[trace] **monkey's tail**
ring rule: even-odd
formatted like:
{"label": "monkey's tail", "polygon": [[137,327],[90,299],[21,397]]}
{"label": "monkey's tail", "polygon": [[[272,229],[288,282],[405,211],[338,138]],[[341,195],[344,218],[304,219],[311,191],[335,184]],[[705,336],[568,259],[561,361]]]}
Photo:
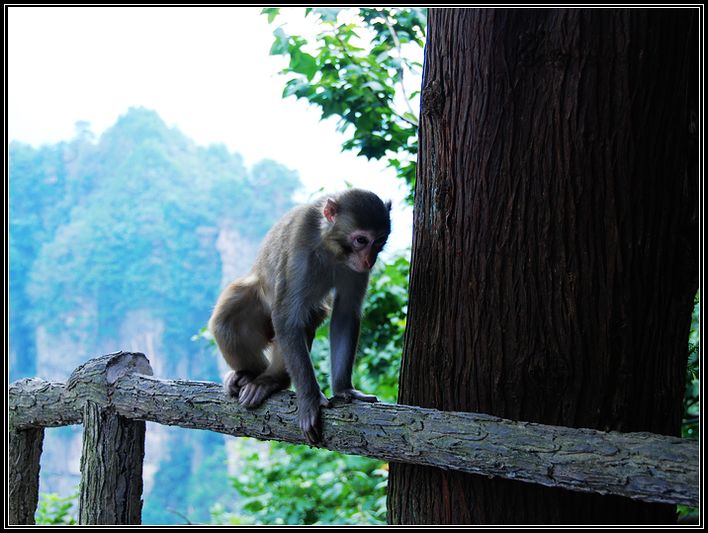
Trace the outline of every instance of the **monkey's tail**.
{"label": "monkey's tail", "polygon": [[269,364],[264,352],[273,337],[273,328],[270,314],[261,295],[260,282],[256,276],[251,275],[232,282],[220,295],[209,323],[209,329],[214,337],[224,358],[230,367],[236,371],[247,371],[255,377],[263,372]]}

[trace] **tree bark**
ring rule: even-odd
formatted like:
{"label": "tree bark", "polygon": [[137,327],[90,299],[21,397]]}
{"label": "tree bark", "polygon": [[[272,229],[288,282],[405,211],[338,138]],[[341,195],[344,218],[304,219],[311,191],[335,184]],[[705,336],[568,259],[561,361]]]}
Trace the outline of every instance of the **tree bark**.
{"label": "tree bark", "polygon": [[25,378],[10,384],[8,398],[8,409],[11,425],[19,429],[57,427],[82,423],[82,407],[73,395],[67,394],[66,385],[62,383],[48,382],[38,378]]}
{"label": "tree bark", "polygon": [[83,416],[84,434],[81,464],[81,479],[79,505],[79,523],[97,525],[120,525],[141,523],[143,477],[142,476],[145,436],[145,422],[131,420],[118,415],[112,407],[103,408],[92,402],[86,402]]}
{"label": "tree bark", "polygon": [[8,519],[9,525],[35,525],[35,512],[38,504],[40,462],[44,433],[44,428],[33,428],[21,430],[17,430],[11,427],[9,432],[8,471],[9,492],[8,499],[9,506]]}
{"label": "tree bark", "polygon": [[[425,56],[408,325],[400,383],[399,403],[449,410],[483,412],[511,419],[574,427],[679,435],[690,320],[698,273],[697,87],[698,43],[698,9],[430,9]],[[389,482],[389,522],[394,523],[671,523],[676,519],[672,506],[634,502],[626,498],[583,494],[407,464],[392,464]]]}
{"label": "tree bark", "polygon": [[[92,359],[78,367],[72,373],[60,398],[71,405],[70,412],[74,412],[79,405],[82,410],[84,433],[81,463],[81,479],[79,503],[79,523],[109,525],[140,524],[142,505],[142,473],[145,437],[145,422],[128,419],[118,413],[112,403],[119,381],[139,374],[152,375],[152,368],[143,353],[116,352]],[[48,394],[56,395],[55,389],[49,386]],[[19,417],[16,412],[15,416],[16,424]]]}

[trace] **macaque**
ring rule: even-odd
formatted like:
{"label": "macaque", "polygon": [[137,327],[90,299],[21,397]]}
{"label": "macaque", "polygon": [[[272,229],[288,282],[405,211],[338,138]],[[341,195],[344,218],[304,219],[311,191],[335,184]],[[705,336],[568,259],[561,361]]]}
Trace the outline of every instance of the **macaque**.
{"label": "macaque", "polygon": [[390,201],[385,203],[373,193],[356,188],[292,209],[267,233],[251,273],[227,286],[218,299],[208,326],[231,369],[224,379],[225,392],[248,408],[255,408],[275,392],[286,388],[294,381],[297,396],[299,425],[308,441],[313,444],[321,439],[320,408],[330,406],[318,385],[309,352],[317,329],[332,307],[330,328],[331,382],[335,397],[376,403],[377,398],[358,391],[352,386],[352,370],[359,334],[361,308],[371,270],[390,233]]}

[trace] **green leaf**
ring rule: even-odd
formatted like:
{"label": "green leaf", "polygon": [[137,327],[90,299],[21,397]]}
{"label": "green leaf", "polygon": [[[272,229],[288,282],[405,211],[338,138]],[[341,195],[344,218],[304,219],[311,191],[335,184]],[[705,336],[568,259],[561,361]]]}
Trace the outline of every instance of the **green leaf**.
{"label": "green leaf", "polygon": [[280,12],[280,8],[266,8],[262,9],[261,14],[264,14],[268,16],[268,22],[269,24],[273,22],[273,21]]}
{"label": "green leaf", "polygon": [[299,79],[294,79],[287,82],[282,95],[284,99],[285,98],[294,95],[298,97],[306,97],[311,87],[306,81]]}
{"label": "green leaf", "polygon": [[271,55],[284,55],[288,53],[289,42],[290,40],[288,36],[280,26],[273,31],[275,39],[269,53]]}
{"label": "green leaf", "polygon": [[318,70],[317,61],[315,57],[307,53],[298,50],[297,52],[291,51],[290,69],[294,72],[303,74],[307,77],[308,81],[311,81]]}
{"label": "green leaf", "polygon": [[415,124],[419,123],[418,122],[418,117],[407,111],[403,113],[403,117],[407,119],[411,122]]}
{"label": "green leaf", "polygon": [[311,11],[316,14],[319,15],[322,21],[328,23],[336,23],[337,18],[339,13],[342,9],[334,8],[313,8]]}

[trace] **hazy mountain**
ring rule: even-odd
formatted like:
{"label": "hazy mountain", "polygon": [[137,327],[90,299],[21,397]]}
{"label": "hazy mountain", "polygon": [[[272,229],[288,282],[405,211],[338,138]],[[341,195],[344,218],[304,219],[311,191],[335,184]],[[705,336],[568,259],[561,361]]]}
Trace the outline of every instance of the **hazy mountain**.
{"label": "hazy mountain", "polygon": [[[301,185],[296,173],[273,161],[263,161],[247,170],[240,155],[220,145],[199,146],[176,129],[168,127],[155,112],[140,108],[130,110],[96,141],[86,123],[78,123],[74,140],[37,148],[15,142],[10,144],[10,380],[32,376],[63,381],[84,359],[119,349],[145,352],[159,377],[219,380],[218,360],[212,347],[190,340],[206,323],[221,286],[247,270],[268,227],[291,206],[291,194]],[[223,437],[202,432],[176,432],[153,425],[149,428],[146,486],[145,522],[184,522],[183,518],[164,510],[168,505],[195,520],[208,520],[208,509],[226,490],[223,464]],[[78,432],[56,429],[48,433],[43,460],[42,490],[69,493],[77,481]],[[192,490],[192,481],[206,464],[220,472],[210,489]]]}

